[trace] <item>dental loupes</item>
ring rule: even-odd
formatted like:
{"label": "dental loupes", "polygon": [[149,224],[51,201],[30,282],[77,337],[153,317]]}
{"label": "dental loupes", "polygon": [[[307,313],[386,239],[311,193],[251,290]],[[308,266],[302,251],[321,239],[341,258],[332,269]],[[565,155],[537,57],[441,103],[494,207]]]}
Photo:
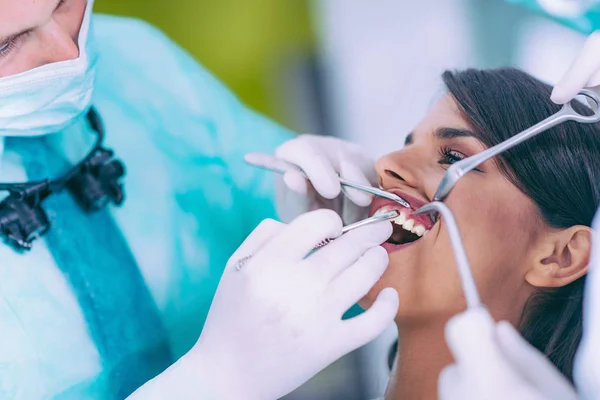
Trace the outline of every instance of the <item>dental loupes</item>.
{"label": "dental loupes", "polygon": [[449,235],[463,290],[468,308],[472,308],[481,306],[481,301],[467,256],[463,246],[459,230],[452,212],[443,202],[435,202],[429,203],[415,211],[412,215],[419,215],[430,214],[436,212],[442,215],[448,230]]}
{"label": "dental loupes", "polygon": [[[250,165],[278,173],[284,174],[289,171],[295,171],[301,174],[308,179],[307,175],[300,167],[276,157],[260,153],[250,153],[245,156],[245,161]],[[358,190],[399,203],[401,205],[406,208],[410,208],[410,204],[399,196],[381,189],[349,181],[339,177],[339,181],[342,186],[352,188]]]}

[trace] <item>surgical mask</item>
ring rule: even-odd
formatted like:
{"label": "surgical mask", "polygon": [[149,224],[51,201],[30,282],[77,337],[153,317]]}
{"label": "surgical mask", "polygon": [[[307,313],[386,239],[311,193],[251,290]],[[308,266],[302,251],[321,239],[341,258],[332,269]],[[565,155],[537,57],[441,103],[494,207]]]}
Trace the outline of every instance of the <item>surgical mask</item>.
{"label": "surgical mask", "polygon": [[95,78],[95,70],[97,62],[97,53],[93,36],[90,32],[92,11],[94,0],[88,0],[78,39],[79,55],[77,59],[58,62],[46,65],[18,74],[0,79],[0,136],[36,136],[59,132],[68,126],[78,117],[89,109],[91,102]]}

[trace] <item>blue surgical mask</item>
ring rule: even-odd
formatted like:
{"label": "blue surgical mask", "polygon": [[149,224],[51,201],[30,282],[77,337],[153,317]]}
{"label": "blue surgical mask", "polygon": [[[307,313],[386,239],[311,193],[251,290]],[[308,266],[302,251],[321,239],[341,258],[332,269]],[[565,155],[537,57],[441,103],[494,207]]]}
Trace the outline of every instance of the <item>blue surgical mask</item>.
{"label": "blue surgical mask", "polygon": [[88,0],[78,39],[79,55],[77,59],[58,62],[42,66],[25,72],[0,79],[0,136],[37,136],[61,131],[69,125],[78,117],[90,108],[95,77],[95,69],[97,62],[97,53],[91,28],[91,19],[94,0]]}

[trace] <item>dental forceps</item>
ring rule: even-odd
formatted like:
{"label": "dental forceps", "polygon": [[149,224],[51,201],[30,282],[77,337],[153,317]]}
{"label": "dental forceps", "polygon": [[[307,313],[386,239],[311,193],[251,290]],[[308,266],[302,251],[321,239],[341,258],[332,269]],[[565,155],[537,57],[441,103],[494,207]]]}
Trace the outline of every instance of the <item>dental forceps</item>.
{"label": "dental forceps", "polygon": [[[388,212],[373,216],[343,227],[340,236],[352,230],[374,223],[382,221],[391,220],[397,218],[400,214],[397,210],[393,210]],[[235,270],[238,271],[240,270],[249,262],[253,255],[248,255],[236,261],[234,265]],[[337,238],[327,238],[313,246],[313,250],[317,250],[325,246]]]}
{"label": "dental forceps", "polygon": [[564,105],[561,110],[533,126],[506,140],[486,150],[457,162],[450,166],[444,175],[441,182],[434,195],[433,201],[444,201],[457,183],[464,175],[484,162],[541,133],[549,129],[567,121],[572,121],[589,124],[599,122],[600,120],[600,86],[581,89],[580,94],[590,99],[595,103],[595,107],[591,107],[592,115],[586,116],[579,113],[573,108],[571,104],[574,100]]}
{"label": "dental forceps", "polygon": [[458,227],[453,214],[446,204],[438,201],[434,201],[423,206],[411,215],[423,215],[433,213],[438,213],[442,215],[446,224],[448,231],[463,291],[467,304],[467,308],[473,308],[482,306],[479,294],[467,256],[463,245]]}
{"label": "dental forceps", "polygon": [[[276,157],[270,155],[259,153],[250,153],[245,156],[245,161],[250,165],[278,173],[283,174],[289,171],[295,171],[301,174],[308,180],[308,175],[298,166]],[[390,200],[394,201],[406,208],[411,208],[409,203],[400,197],[394,194],[381,189],[361,184],[347,180],[338,176],[340,184],[344,187],[348,187]]]}

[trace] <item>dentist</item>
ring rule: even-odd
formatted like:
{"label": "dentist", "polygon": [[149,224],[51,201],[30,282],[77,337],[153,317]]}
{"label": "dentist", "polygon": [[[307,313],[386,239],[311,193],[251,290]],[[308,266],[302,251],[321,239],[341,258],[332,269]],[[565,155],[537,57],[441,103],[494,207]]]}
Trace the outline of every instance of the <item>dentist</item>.
{"label": "dentist", "polygon": [[[245,167],[242,156],[249,152],[270,152],[294,135],[249,110],[202,66],[155,28],[137,20],[92,14],[93,0],[0,0],[0,192],[0,237],[0,399],[125,399],[143,385],[133,398],[175,398],[262,399],[282,396],[338,357],[371,339],[391,321],[399,304],[396,292],[388,290],[371,310],[356,319],[341,321],[341,314],[376,281],[387,265],[387,255],[379,246],[390,234],[389,222],[357,230],[305,259],[311,244],[340,233],[341,220],[329,211],[303,216],[286,226],[270,221],[260,225],[228,263],[231,255],[260,221],[276,216],[270,175]],[[249,254],[256,256],[240,271],[231,268],[236,259]],[[222,274],[222,279],[209,315],[208,310]]]}

